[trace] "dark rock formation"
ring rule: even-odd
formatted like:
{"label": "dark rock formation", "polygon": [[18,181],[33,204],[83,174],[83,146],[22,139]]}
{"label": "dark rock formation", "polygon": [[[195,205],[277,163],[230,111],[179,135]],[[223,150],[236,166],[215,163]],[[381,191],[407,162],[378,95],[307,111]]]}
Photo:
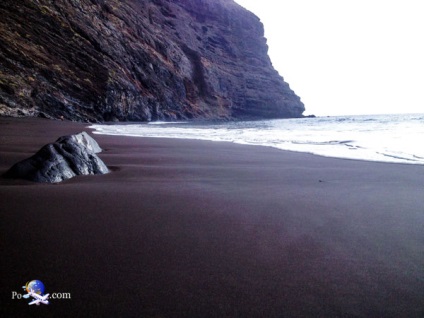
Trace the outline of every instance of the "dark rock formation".
{"label": "dark rock formation", "polygon": [[104,174],[108,172],[108,169],[101,159],[95,154],[102,151],[95,140],[86,133],[83,132],[79,134],[61,137],[55,142],[44,146],[33,156],[16,164],[5,173],[3,177],[22,179],[38,182],[57,183],[75,176],[81,175]]}
{"label": "dark rock formation", "polygon": [[200,118],[278,118],[302,116],[305,106],[273,68],[267,53],[268,49],[262,24],[257,17],[231,0],[8,0],[1,0],[0,8],[0,115],[59,117],[80,121],[141,120]]}

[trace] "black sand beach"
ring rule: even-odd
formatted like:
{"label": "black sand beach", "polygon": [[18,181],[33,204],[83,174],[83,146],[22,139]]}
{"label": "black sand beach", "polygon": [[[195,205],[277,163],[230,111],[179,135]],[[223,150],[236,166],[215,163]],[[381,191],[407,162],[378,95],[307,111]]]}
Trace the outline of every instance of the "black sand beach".
{"label": "black sand beach", "polygon": [[[0,317],[46,316],[57,317],[404,317],[424,317],[424,166],[381,163],[327,158],[261,147],[212,142],[93,135],[105,151],[99,155],[113,172],[100,176],[77,177],[56,185],[39,184],[0,178],[1,288]],[[64,135],[90,130],[83,124],[37,119],[0,118],[0,175],[18,161],[30,156],[42,146]],[[51,299],[50,305],[28,306],[26,300],[11,299],[12,291],[22,292],[22,286],[31,279],[40,279],[46,286],[46,293],[71,292],[71,299]]]}

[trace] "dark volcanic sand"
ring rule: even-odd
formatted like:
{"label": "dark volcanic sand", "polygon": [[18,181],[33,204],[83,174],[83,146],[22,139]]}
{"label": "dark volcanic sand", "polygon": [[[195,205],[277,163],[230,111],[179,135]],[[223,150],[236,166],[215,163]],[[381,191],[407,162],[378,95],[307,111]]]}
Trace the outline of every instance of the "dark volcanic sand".
{"label": "dark volcanic sand", "polygon": [[[420,166],[333,159],[266,148],[212,142],[104,136],[93,135],[105,151],[99,155],[112,170],[110,175],[79,177],[54,185],[0,179],[1,286],[0,317],[39,316],[66,317],[416,317],[424,317],[424,166]],[[0,175],[16,162],[30,156],[42,146],[64,135],[87,130],[86,125],[37,119],[15,119],[1,118],[0,123]],[[49,306],[27,306],[27,300],[11,300],[12,291],[22,292],[21,286],[31,279],[43,280],[47,292],[70,292],[72,300],[51,299]]]}

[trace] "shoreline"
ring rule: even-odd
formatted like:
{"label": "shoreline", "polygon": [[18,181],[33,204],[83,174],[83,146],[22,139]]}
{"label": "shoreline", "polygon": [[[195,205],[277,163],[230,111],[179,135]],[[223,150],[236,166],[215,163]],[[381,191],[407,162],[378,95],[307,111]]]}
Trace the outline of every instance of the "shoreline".
{"label": "shoreline", "polygon": [[[169,138],[228,142],[246,145],[255,145],[271,147],[282,150],[313,154],[324,157],[379,162],[403,163],[424,165],[424,154],[420,148],[412,147],[413,142],[419,143],[417,136],[424,132],[418,125],[423,116],[417,117],[408,114],[400,118],[393,115],[381,115],[380,117],[356,116],[361,119],[339,117],[335,119],[319,118],[313,125],[302,119],[265,120],[256,122],[248,121],[241,123],[228,122],[219,124],[205,122],[201,125],[195,122],[165,123],[144,123],[102,124],[89,126],[97,131],[93,133],[122,136],[122,135],[155,138]],[[384,124],[387,120],[392,121],[391,127]],[[411,131],[408,135],[404,131]],[[409,126],[405,124],[410,121]]]}
{"label": "shoreline", "polygon": [[[424,212],[424,166],[417,165],[337,159],[264,147],[207,141],[96,135],[84,124],[28,118],[24,119],[0,118],[0,175],[18,161],[30,156],[42,146],[62,136],[85,130],[94,137],[104,151],[99,155],[112,172],[106,175],[76,177],[56,185],[50,185],[0,179],[0,221],[2,270],[3,294],[1,313],[19,317],[41,309],[46,316],[87,316],[206,317],[228,316],[271,317],[341,317],[421,317],[424,313],[422,298],[424,291]],[[23,300],[10,300],[10,294],[32,279],[40,279],[46,286],[46,292],[70,292],[73,300],[52,300],[49,306],[33,308]]]}

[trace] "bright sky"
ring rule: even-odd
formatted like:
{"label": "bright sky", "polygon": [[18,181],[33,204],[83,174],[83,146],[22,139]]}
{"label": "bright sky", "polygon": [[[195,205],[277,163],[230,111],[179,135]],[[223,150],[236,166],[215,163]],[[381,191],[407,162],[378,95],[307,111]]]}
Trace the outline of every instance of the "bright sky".
{"label": "bright sky", "polygon": [[304,103],[306,108],[305,114],[314,114],[319,116],[338,115],[400,113],[424,113],[424,1],[419,0],[234,0],[257,15],[265,26],[265,35],[268,40],[269,52],[273,65]]}

